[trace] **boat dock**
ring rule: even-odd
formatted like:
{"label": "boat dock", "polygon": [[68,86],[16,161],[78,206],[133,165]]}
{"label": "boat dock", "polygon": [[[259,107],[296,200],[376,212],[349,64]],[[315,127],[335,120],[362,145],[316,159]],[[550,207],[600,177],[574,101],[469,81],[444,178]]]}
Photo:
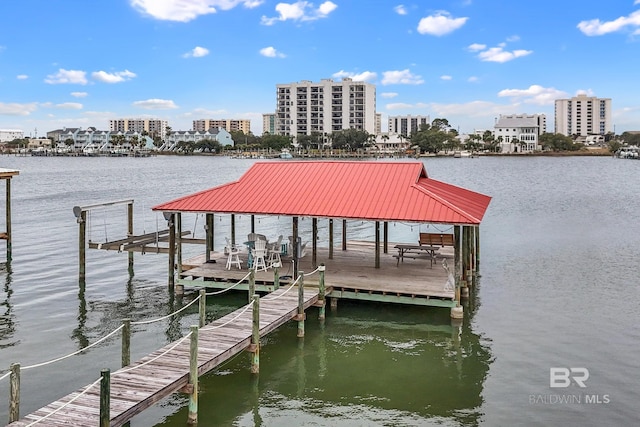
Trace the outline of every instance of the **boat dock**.
{"label": "boat dock", "polygon": [[[120,426],[136,415],[175,392],[197,393],[197,379],[193,380],[190,361],[194,359],[192,351],[192,341],[185,338],[169,344],[126,367],[110,373],[109,414],[108,421],[102,419],[101,410],[102,395],[99,380],[72,393],[8,425],[12,427],[39,425],[50,427],[73,425],[77,427]],[[259,344],[255,344],[255,329],[259,329],[259,336],[263,337],[292,319],[299,321],[298,332],[300,337],[300,322],[304,324],[304,312],[300,316],[300,311],[314,305],[323,305],[322,288],[299,286],[294,283],[290,286],[280,288],[259,300],[259,328],[255,328],[255,301],[227,315],[197,329],[197,376],[204,375],[245,350],[255,355],[259,354]],[[195,417],[197,417],[197,394],[195,400]],[[251,365],[254,371],[255,360]]]}

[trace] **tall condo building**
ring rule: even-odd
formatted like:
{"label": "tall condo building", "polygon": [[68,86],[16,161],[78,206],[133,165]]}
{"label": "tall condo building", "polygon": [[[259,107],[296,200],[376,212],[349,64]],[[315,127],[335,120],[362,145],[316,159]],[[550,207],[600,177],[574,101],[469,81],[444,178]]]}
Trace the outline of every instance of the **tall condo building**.
{"label": "tall condo building", "polygon": [[212,128],[215,129],[222,128],[228,132],[235,131],[240,131],[247,135],[250,131],[250,120],[246,119],[201,119],[193,121],[193,131],[205,132]]}
{"label": "tall condo building", "polygon": [[555,132],[569,136],[573,135],[584,136],[597,134],[604,135],[612,131],[611,110],[611,98],[604,98],[590,97],[584,94],[580,94],[570,99],[559,99],[555,100]]}
{"label": "tall condo building", "polygon": [[166,129],[169,123],[165,120],[156,119],[130,118],[126,118],[122,119],[117,119],[109,120],[110,131],[115,132],[125,132],[132,131],[140,133],[146,131],[150,137],[159,137],[164,140],[166,136]]}
{"label": "tall condo building", "polygon": [[390,116],[388,119],[388,130],[389,134],[396,134],[406,136],[410,136],[414,132],[418,131],[421,125],[426,124],[431,125],[430,116],[420,116],[422,115],[414,116],[409,115],[407,116]]}
{"label": "tall condo building", "polygon": [[276,132],[276,115],[273,113],[264,113],[263,116],[263,133],[275,134]]}
{"label": "tall condo building", "polygon": [[329,134],[333,132],[351,128],[366,131],[371,134],[376,134],[376,90],[375,85],[344,78],[341,82],[336,82],[331,79],[322,79],[318,84],[310,81],[302,81],[298,83],[282,84],[276,85],[277,98],[276,109],[276,134],[295,136],[299,134],[310,135],[314,132]]}

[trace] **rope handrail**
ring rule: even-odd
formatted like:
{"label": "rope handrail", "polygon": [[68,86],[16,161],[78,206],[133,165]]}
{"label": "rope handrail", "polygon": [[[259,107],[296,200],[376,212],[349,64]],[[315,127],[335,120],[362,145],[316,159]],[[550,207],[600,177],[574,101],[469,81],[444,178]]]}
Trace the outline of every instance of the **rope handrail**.
{"label": "rope handrail", "polygon": [[220,325],[212,326],[200,329],[202,331],[208,331],[220,328],[225,326],[231,323],[236,320],[250,308],[254,305],[254,301],[253,301],[247,305],[237,316],[230,320]]}
{"label": "rope handrail", "polygon": [[142,325],[149,324],[166,319],[175,315],[185,310],[197,301],[199,300],[200,296],[199,294],[197,297],[183,307],[178,310],[174,312],[159,318],[145,321],[141,321],[131,322],[131,325]]}
{"label": "rope handrail", "polygon": [[[43,366],[57,362],[76,355],[104,341],[122,329],[124,325],[121,325],[113,331],[97,341],[85,347],[67,355],[63,356],[44,362],[28,366],[22,367],[21,366],[21,370],[25,370]],[[10,372],[0,378],[0,380],[4,379]]]}
{"label": "rope handrail", "polygon": [[155,357],[149,360],[144,362],[137,365],[130,366],[129,368],[119,370],[113,373],[112,376],[119,375],[136,369],[144,366],[155,361],[161,357],[167,354],[173,350],[185,340],[191,336],[192,332],[190,332],[179,340],[172,346],[162,353]]}
{"label": "rope handrail", "polygon": [[304,273],[305,278],[306,276],[310,276],[314,274],[320,270],[320,267],[317,267],[315,270],[309,273]]}
{"label": "rope handrail", "polygon": [[296,284],[300,279],[300,277],[299,277],[282,293],[274,297],[269,298],[268,296],[264,298],[262,298],[262,301],[273,301],[281,297],[290,291]]}
{"label": "rope handrail", "polygon": [[50,412],[41,418],[30,423],[26,427],[32,426],[46,419],[72,403],[79,398],[89,391],[92,387],[99,383],[103,379],[100,378],[91,384],[86,387],[83,391],[76,396],[71,399],[70,400],[54,410]]}
{"label": "rope handrail", "polygon": [[250,276],[251,272],[249,272],[241,279],[233,285],[222,290],[204,294],[207,296],[211,296],[221,294],[232,289],[242,283]]}

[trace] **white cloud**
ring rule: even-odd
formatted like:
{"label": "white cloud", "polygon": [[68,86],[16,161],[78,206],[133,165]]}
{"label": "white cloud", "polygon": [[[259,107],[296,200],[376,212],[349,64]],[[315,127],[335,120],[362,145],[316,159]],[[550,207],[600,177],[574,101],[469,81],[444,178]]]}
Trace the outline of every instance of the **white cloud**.
{"label": "white cloud", "polygon": [[150,99],[142,101],[136,101],[131,105],[145,109],[157,110],[164,109],[174,109],[178,108],[172,100],[154,99]]}
{"label": "white cloud", "polygon": [[132,7],[143,14],[156,19],[183,22],[188,22],[202,15],[212,14],[217,12],[217,7],[221,10],[229,10],[241,4],[246,8],[255,8],[264,2],[261,0],[129,0]]}
{"label": "white cloud", "polygon": [[29,76],[25,74],[21,74],[16,76],[16,78],[19,80],[25,80],[29,78]]}
{"label": "white cloud", "polygon": [[390,103],[385,106],[387,110],[394,110],[415,109],[424,109],[428,107],[428,104],[424,103],[408,104],[410,103]]}
{"label": "white cloud", "polygon": [[83,85],[87,84],[86,73],[85,71],[77,70],[71,70],[59,69],[58,72],[59,73],[48,75],[44,82],[51,84],[78,84]]}
{"label": "white cloud", "polygon": [[399,5],[394,7],[394,10],[397,14],[402,15],[407,15],[408,13],[404,5]]}
{"label": "white cloud", "polygon": [[126,81],[136,77],[136,74],[127,70],[113,73],[108,73],[104,71],[93,72],[91,77],[95,80],[100,81],[104,83],[118,83]]}
{"label": "white cloud", "polygon": [[207,56],[210,53],[208,49],[207,49],[203,47],[197,46],[189,52],[183,54],[183,57],[188,58],[193,57],[195,58]]}
{"label": "white cloud", "polygon": [[512,35],[514,36],[510,36],[505,39],[509,42],[513,42],[521,40],[519,39],[521,38],[517,35]]}
{"label": "white cloud", "polygon": [[[614,32],[621,31],[628,27],[635,28],[634,33],[635,35],[638,31],[640,26],[640,9],[627,16],[623,16],[611,21],[600,21],[600,19],[595,19],[578,22],[577,28],[583,33],[588,36],[598,36]],[[633,3],[636,4],[640,4],[640,0]]]}
{"label": "white cloud", "polygon": [[33,112],[37,110],[37,103],[28,103],[24,104],[14,103],[4,103],[0,102],[0,115],[25,116],[29,115]]}
{"label": "white cloud", "polygon": [[518,50],[508,51],[504,50],[504,42],[498,46],[490,48],[479,53],[477,57],[483,61],[490,62],[497,62],[502,63],[510,61],[519,57],[526,56],[534,52],[530,50]]}
{"label": "white cloud", "polygon": [[420,34],[428,34],[437,36],[441,36],[452,32],[463,26],[468,19],[467,17],[459,18],[452,18],[449,13],[445,11],[441,11],[429,16],[422,18],[419,23],[417,29]]}
{"label": "white cloud", "polygon": [[259,53],[263,56],[273,58],[282,58],[286,57],[286,55],[282,53],[277,51],[274,47],[271,46],[260,49]]}
{"label": "white cloud", "polygon": [[414,75],[407,69],[399,71],[387,71],[383,73],[382,85],[395,84],[410,84],[415,85],[424,83],[424,80],[420,77],[422,76]]}
{"label": "white cloud", "polygon": [[78,98],[83,98],[87,96],[89,94],[86,92],[71,92],[71,96]]}
{"label": "white cloud", "polygon": [[311,21],[323,18],[325,18],[338,7],[335,3],[328,1],[323,2],[317,9],[313,9],[313,4],[307,1],[298,1],[294,3],[278,3],[275,8],[276,12],[278,12],[279,16],[269,18],[263,15],[260,22],[264,25],[272,25],[278,21],[285,21],[289,20],[298,21]]}
{"label": "white cloud", "polygon": [[394,98],[398,96],[398,93],[394,92],[385,92],[380,94],[382,98]]}
{"label": "white cloud", "polygon": [[369,71],[365,71],[360,73],[353,73],[342,70],[335,73],[331,77],[338,78],[350,78],[355,81],[360,81],[371,82],[377,78],[377,73]]}
{"label": "white cloud", "polygon": [[505,89],[498,92],[498,97],[507,97],[512,98],[513,101],[521,101],[527,104],[544,105],[552,105],[556,99],[565,98],[567,97],[567,93],[553,88],[546,88],[539,85],[532,85],[526,89]]}
{"label": "white cloud", "polygon": [[78,110],[83,108],[83,105],[80,103],[67,102],[67,103],[56,104],[54,108],[63,109],[71,109]]}
{"label": "white cloud", "polygon": [[576,96],[578,95],[582,95],[591,96],[589,97],[595,96],[595,95],[592,89],[580,89],[576,91]]}
{"label": "white cloud", "polygon": [[439,78],[442,80],[443,80],[447,81],[452,80],[452,76],[448,75],[443,75]]}
{"label": "white cloud", "polygon": [[467,47],[467,51],[468,50],[472,52],[476,52],[480,51],[485,50],[487,46],[485,44],[473,43]]}
{"label": "white cloud", "polygon": [[471,76],[466,80],[469,82],[477,82],[479,80],[477,76]]}

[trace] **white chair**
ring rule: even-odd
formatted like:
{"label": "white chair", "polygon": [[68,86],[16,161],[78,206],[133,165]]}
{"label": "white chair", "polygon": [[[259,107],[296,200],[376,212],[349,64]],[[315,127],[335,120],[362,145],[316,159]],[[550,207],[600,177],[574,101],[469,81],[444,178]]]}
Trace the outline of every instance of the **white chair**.
{"label": "white chair", "polygon": [[275,262],[281,264],[281,255],[280,257],[281,249],[281,244],[283,239],[283,235],[279,235],[277,241],[268,245],[268,262],[271,267]]}
{"label": "white chair", "polygon": [[229,238],[225,238],[226,240],[226,245],[224,250],[228,255],[226,266],[226,270],[230,270],[232,265],[236,265],[238,269],[241,269],[241,261],[239,257],[240,250],[235,245],[230,242]]}
{"label": "white chair", "polygon": [[267,267],[265,259],[267,255],[267,244],[266,240],[258,239],[255,242],[254,248],[252,252],[253,256],[253,269],[257,271],[260,270],[267,270]]}

